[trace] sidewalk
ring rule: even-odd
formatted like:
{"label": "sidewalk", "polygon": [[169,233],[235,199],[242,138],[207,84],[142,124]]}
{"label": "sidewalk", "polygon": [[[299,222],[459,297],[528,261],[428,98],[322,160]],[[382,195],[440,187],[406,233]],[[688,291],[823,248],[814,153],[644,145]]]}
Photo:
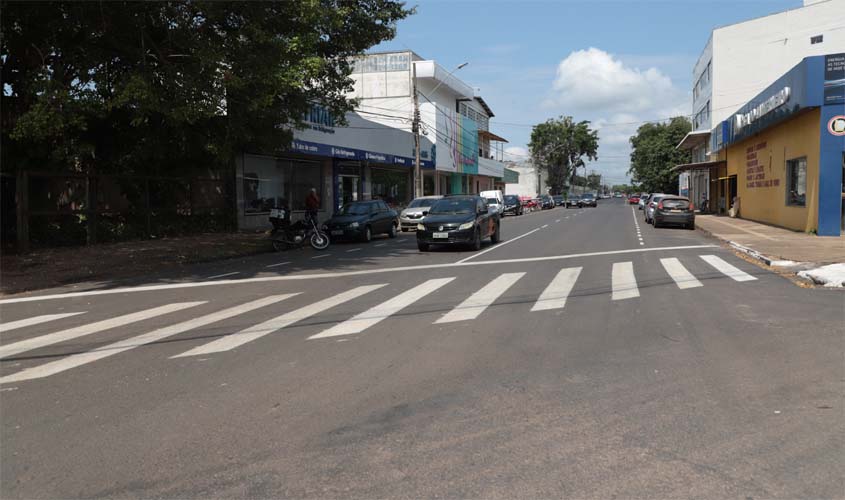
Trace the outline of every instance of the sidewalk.
{"label": "sidewalk", "polygon": [[749,248],[773,260],[793,261],[797,263],[806,263],[825,264],[845,262],[845,236],[835,237],[821,237],[780,228],[743,219],[709,215],[697,215],[695,220],[697,228],[719,239]]}
{"label": "sidewalk", "polygon": [[273,251],[266,235],[261,233],[207,233],[190,236],[94,245],[85,247],[54,248],[38,250],[22,255],[3,255],[0,259],[0,295],[29,291],[76,283],[102,280],[109,281],[140,276],[154,272],[177,268],[184,265],[250,255]]}

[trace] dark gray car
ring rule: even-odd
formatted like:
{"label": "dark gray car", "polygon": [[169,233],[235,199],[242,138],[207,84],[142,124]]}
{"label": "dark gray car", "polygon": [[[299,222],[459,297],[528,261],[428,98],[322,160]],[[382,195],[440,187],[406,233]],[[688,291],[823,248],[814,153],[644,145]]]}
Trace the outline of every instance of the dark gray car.
{"label": "dark gray car", "polygon": [[656,205],[652,216],[653,226],[657,228],[664,225],[679,225],[689,229],[694,229],[695,217],[693,206],[690,202],[688,198],[677,196],[664,196]]}

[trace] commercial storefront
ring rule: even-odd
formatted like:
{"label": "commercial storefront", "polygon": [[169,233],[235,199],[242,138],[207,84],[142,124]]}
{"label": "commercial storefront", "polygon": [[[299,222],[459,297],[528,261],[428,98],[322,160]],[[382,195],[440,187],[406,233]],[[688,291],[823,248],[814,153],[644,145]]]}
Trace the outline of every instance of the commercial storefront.
{"label": "commercial storefront", "polygon": [[718,178],[718,188],[731,203],[735,203],[740,217],[799,231],[816,233],[825,236],[839,236],[845,224],[843,208],[843,171],[845,167],[845,53],[806,58],[735,113],[711,133],[713,148],[723,154],[726,161],[726,174]]}

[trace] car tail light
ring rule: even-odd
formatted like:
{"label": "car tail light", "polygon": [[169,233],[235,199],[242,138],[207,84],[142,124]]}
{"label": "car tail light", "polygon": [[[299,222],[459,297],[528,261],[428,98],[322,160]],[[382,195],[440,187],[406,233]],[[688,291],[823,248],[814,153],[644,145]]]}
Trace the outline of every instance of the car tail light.
{"label": "car tail light", "polygon": [[661,210],[663,210],[664,206],[662,201],[661,201],[657,204],[657,208]]}
{"label": "car tail light", "polygon": [[694,211],[694,206],[693,202],[690,201],[689,203],[688,210],[690,211]]}

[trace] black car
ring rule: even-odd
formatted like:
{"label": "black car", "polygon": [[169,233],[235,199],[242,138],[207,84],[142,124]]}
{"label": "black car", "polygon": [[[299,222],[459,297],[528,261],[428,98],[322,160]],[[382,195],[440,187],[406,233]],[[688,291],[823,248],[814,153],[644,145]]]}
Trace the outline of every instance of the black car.
{"label": "black car", "polygon": [[504,204],[503,215],[523,215],[524,208],[520,199],[517,195],[505,195],[504,198]]}
{"label": "black car", "polygon": [[541,208],[545,210],[546,209],[552,209],[554,208],[556,204],[554,199],[549,195],[544,195],[540,197]]}
{"label": "black car", "polygon": [[570,194],[567,199],[565,206],[567,208],[580,208],[581,197],[576,194]]}
{"label": "black car", "polygon": [[323,229],[330,234],[331,239],[359,239],[367,242],[371,240],[373,235],[384,233],[392,238],[396,237],[399,222],[397,212],[389,208],[385,202],[380,200],[347,203],[324,224]]}
{"label": "black car", "polygon": [[581,196],[580,201],[580,207],[590,206],[593,207],[597,207],[597,199],[593,193],[586,193]]}
{"label": "black car", "polygon": [[695,229],[695,216],[694,209],[688,198],[677,196],[663,196],[659,201],[655,207],[651,218],[653,226],[656,228],[666,225],[679,225],[689,229]]}
{"label": "black car", "polygon": [[562,195],[554,195],[552,197],[554,201],[556,206],[563,206],[565,203],[565,197]]}
{"label": "black car", "polygon": [[427,251],[431,245],[469,245],[476,250],[480,249],[482,239],[489,237],[494,244],[500,242],[500,214],[490,211],[484,199],[478,196],[470,195],[461,195],[457,196],[449,196],[437,201],[425,215],[424,220],[418,225],[416,234],[419,251]]}

